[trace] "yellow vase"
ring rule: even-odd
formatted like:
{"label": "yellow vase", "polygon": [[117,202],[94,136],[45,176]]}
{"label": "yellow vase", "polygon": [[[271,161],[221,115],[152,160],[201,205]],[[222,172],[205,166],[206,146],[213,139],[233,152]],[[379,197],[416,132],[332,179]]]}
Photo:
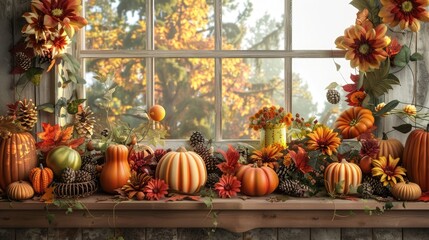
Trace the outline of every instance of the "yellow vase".
{"label": "yellow vase", "polygon": [[260,130],[260,143],[261,147],[266,147],[273,144],[278,144],[286,148],[286,126],[284,125],[279,124],[270,127],[266,127]]}

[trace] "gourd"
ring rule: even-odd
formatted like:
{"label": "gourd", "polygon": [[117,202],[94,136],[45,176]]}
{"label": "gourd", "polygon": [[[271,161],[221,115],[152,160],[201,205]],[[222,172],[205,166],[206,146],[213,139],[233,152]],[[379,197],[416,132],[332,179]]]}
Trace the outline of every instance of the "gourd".
{"label": "gourd", "polygon": [[347,194],[351,193],[355,193],[362,180],[362,172],[360,168],[357,164],[347,162],[344,158],[341,162],[335,162],[328,165],[325,170],[324,175],[325,183],[325,187],[328,193]]}
{"label": "gourd", "polygon": [[7,195],[10,199],[17,200],[23,200],[32,198],[34,194],[34,191],[30,183],[26,181],[20,180],[12,183],[8,185],[7,190]]}
{"label": "gourd", "polygon": [[390,154],[394,159],[398,158],[402,158],[403,154],[404,148],[403,144],[397,139],[392,138],[388,139],[386,134],[384,133],[383,132],[383,137],[380,139],[378,139],[379,147],[379,152],[376,158],[378,159],[381,156],[388,157]]}
{"label": "gourd", "polygon": [[54,175],[53,171],[49,168],[44,168],[42,164],[40,164],[40,167],[36,167],[32,169],[31,170],[29,174],[29,178],[35,192],[39,194],[44,193],[46,188],[48,188],[51,183],[52,183],[54,176]]}
{"label": "gourd", "polygon": [[419,185],[424,193],[429,190],[429,123],[426,130],[420,129],[416,129],[411,132],[407,138],[404,149],[403,159],[403,165],[407,171],[407,175],[411,181]]}
{"label": "gourd", "polygon": [[103,190],[108,193],[114,194],[116,189],[120,188],[126,184],[129,179],[131,175],[130,167],[128,161],[128,149],[125,145],[119,144],[111,144],[106,150],[105,155],[106,161],[102,169],[100,176],[100,183]]}
{"label": "gourd", "polygon": [[361,107],[351,107],[342,112],[335,122],[335,128],[339,129],[341,134],[344,139],[349,139],[357,137],[361,134],[369,130],[373,126],[374,122],[374,118],[371,111],[365,108]]}
{"label": "gourd", "polygon": [[28,175],[31,169],[37,166],[37,155],[36,151],[35,140],[33,136],[28,132],[13,132],[8,137],[0,138],[0,188],[5,191],[8,185],[13,182],[20,180],[28,180]]}
{"label": "gourd", "polygon": [[66,146],[58,146],[51,150],[48,154],[46,159],[46,163],[49,168],[51,168],[54,173],[57,177],[61,176],[62,172],[65,168],[69,167],[75,170],[79,170],[81,166],[81,158],[80,153],[70,147]]}
{"label": "gourd", "polygon": [[174,151],[170,151],[163,156],[158,163],[155,174],[156,178],[162,179],[169,185],[169,189],[184,193],[191,194],[198,192],[205,184],[207,179],[207,170],[203,159],[196,153],[192,151],[187,151],[183,146]]}
{"label": "gourd", "polygon": [[398,200],[407,201],[413,201],[418,199],[422,195],[422,191],[419,185],[415,183],[409,182],[398,182],[392,187],[391,192],[394,197]]}
{"label": "gourd", "polygon": [[250,164],[246,165],[242,165],[237,172],[236,176],[239,181],[241,181],[241,192],[246,195],[251,196],[262,196],[267,195],[271,193],[278,187],[279,181],[278,175],[276,173],[272,168],[265,166],[259,166],[256,164]]}

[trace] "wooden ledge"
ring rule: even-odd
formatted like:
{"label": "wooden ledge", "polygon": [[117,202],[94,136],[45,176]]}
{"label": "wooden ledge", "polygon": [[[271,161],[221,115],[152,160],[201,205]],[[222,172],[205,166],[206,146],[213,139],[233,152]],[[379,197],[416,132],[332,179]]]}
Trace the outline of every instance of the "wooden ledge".
{"label": "wooden ledge", "polygon": [[[73,213],[66,214],[66,209],[61,209],[49,204],[47,211],[46,204],[31,200],[20,202],[0,202],[0,228],[102,228],[106,227],[135,228],[222,228],[235,232],[242,232],[257,228],[399,228],[428,228],[429,203],[421,202],[393,202],[393,208],[380,215],[369,215],[367,211],[383,207],[384,203],[373,200],[359,199],[355,201],[325,198],[289,198],[285,201],[273,202],[267,201],[268,197],[255,197],[244,200],[240,198],[228,199],[214,199],[212,209],[207,208],[203,201],[182,201],[178,202],[154,201],[126,201],[118,202],[106,195],[94,195],[90,197],[77,200],[88,210],[73,209]],[[53,223],[49,224],[47,218],[48,212],[54,215]]]}

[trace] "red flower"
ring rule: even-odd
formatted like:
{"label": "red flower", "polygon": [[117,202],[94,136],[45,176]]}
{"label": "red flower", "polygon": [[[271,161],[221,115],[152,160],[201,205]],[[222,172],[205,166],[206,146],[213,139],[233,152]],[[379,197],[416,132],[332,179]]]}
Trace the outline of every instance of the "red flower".
{"label": "red flower", "polygon": [[240,156],[239,152],[230,145],[226,153],[224,151],[219,149],[218,152],[221,153],[225,160],[225,162],[223,162],[217,165],[218,168],[225,174],[234,174],[238,169],[241,165],[238,161],[240,157]]}
{"label": "red flower", "polygon": [[367,94],[363,91],[356,91],[351,93],[350,93],[346,95],[346,102],[348,102],[348,105],[351,106],[361,106],[364,99],[365,99],[366,95]]}
{"label": "red flower", "polygon": [[313,169],[308,163],[309,158],[306,151],[303,148],[299,147],[298,146],[298,151],[296,152],[292,150],[289,150],[289,154],[296,166],[301,172],[306,173],[313,171]]}
{"label": "red flower", "polygon": [[390,58],[392,59],[393,58],[399,53],[402,47],[399,43],[397,38],[393,38],[390,44],[386,49],[386,51],[389,57]]}
{"label": "red flower", "polygon": [[168,184],[165,183],[164,180],[158,179],[154,179],[150,180],[144,189],[144,192],[148,200],[159,200],[164,197],[165,197],[166,194],[168,194]]}
{"label": "red flower", "polygon": [[218,193],[219,197],[224,198],[229,198],[233,197],[237,195],[237,192],[240,192],[241,183],[235,176],[228,174],[224,174],[220,179],[215,185],[215,189]]}

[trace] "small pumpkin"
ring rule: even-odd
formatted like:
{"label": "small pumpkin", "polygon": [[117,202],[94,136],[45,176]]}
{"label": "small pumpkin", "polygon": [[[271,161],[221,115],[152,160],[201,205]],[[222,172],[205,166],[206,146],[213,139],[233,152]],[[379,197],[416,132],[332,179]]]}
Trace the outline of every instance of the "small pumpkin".
{"label": "small pumpkin", "polygon": [[420,186],[423,192],[429,191],[429,123],[426,130],[420,129],[415,129],[408,135],[404,149],[403,158],[403,165],[407,171],[407,175],[410,180]]}
{"label": "small pumpkin", "polygon": [[51,169],[47,167],[43,167],[43,164],[40,164],[40,167],[36,167],[31,170],[29,176],[30,181],[32,184],[34,191],[39,194],[44,193],[46,188],[50,187],[49,186],[52,182],[54,177],[54,173]]}
{"label": "small pumpkin", "polygon": [[120,188],[125,185],[131,176],[131,172],[130,167],[128,161],[128,149],[125,145],[119,144],[112,144],[106,149],[105,156],[106,161],[101,171],[100,178],[100,183],[103,190],[108,193],[114,194],[116,189]]}
{"label": "small pumpkin", "polygon": [[422,195],[422,191],[419,185],[415,183],[411,182],[398,182],[392,187],[391,192],[394,197],[398,200],[407,201],[413,201],[418,199]]}
{"label": "small pumpkin", "polygon": [[271,193],[278,187],[279,181],[278,175],[276,173],[272,168],[265,166],[259,166],[256,164],[249,164],[247,165],[242,165],[238,170],[236,176],[239,181],[241,181],[241,192],[249,196],[262,196],[267,195]]}
{"label": "small pumpkin", "polygon": [[325,187],[328,193],[346,194],[353,193],[356,191],[362,180],[362,172],[359,166],[354,163],[350,163],[343,158],[341,162],[337,162],[331,163],[326,167],[324,174],[325,183]]}
{"label": "small pumpkin", "polygon": [[365,108],[361,107],[351,107],[342,112],[335,122],[335,128],[339,129],[341,134],[344,139],[349,139],[357,137],[362,134],[366,132],[373,127],[374,122],[374,118],[371,111]]}
{"label": "small pumpkin", "polygon": [[203,159],[196,153],[192,151],[187,151],[183,146],[174,151],[170,151],[163,156],[158,163],[155,174],[156,178],[162,179],[168,184],[170,189],[183,193],[192,194],[197,192],[205,185],[207,178],[207,170]]}
{"label": "small pumpkin", "polygon": [[57,177],[61,176],[62,171],[66,168],[69,167],[75,170],[79,170],[81,166],[81,157],[79,153],[80,152],[78,152],[72,148],[67,146],[58,146],[51,150],[48,154],[46,159],[46,163],[48,167],[52,170]]}
{"label": "small pumpkin", "polygon": [[0,137],[0,188],[5,191],[8,185],[13,182],[20,180],[28,180],[28,175],[31,169],[37,166],[37,161],[38,163],[34,136],[27,132],[13,132],[8,136],[4,138]]}
{"label": "small pumpkin", "polygon": [[390,154],[394,159],[398,158],[402,158],[403,154],[404,148],[403,144],[397,139],[393,139],[395,138],[388,139],[386,134],[384,133],[383,132],[383,137],[380,139],[378,139],[379,147],[379,152],[376,158],[377,160],[381,156],[388,157]]}
{"label": "small pumpkin", "polygon": [[372,170],[372,157],[368,156],[365,156],[361,158],[359,162],[359,166],[363,174],[370,174]]}
{"label": "small pumpkin", "polygon": [[32,198],[34,194],[34,192],[33,188],[29,182],[21,180],[12,183],[8,185],[7,190],[7,195],[10,199],[17,200],[23,200]]}

